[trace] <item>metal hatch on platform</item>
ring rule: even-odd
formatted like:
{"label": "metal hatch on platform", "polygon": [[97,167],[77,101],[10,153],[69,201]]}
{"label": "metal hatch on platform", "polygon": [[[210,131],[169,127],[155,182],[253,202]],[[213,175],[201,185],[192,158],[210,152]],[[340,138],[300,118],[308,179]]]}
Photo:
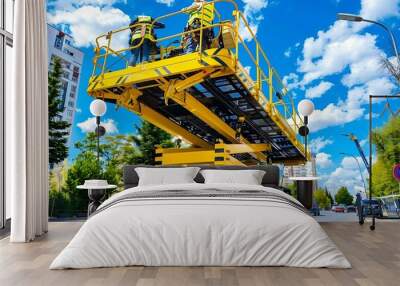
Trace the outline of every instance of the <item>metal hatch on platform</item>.
{"label": "metal hatch on platform", "polygon": [[[134,67],[129,66],[127,56],[133,47],[117,50],[112,48],[112,39],[127,31],[131,27],[125,27],[98,37],[93,72],[88,88],[89,94],[130,110],[144,119],[173,135],[180,137],[193,146],[187,149],[157,149],[156,161],[165,165],[188,164],[213,164],[252,165],[265,162],[291,164],[298,164],[306,162],[304,146],[297,135],[299,126],[303,124],[295,109],[293,101],[265,54],[235,2],[227,0],[210,1],[215,4],[218,18],[210,27],[215,30],[215,38],[211,48],[207,49],[200,48],[198,52],[183,54],[181,46],[162,45],[167,41],[185,36],[188,32],[167,35],[154,40],[160,47],[160,52],[149,62],[140,64]],[[226,19],[218,12],[218,5],[227,5],[231,7],[232,15]],[[245,42],[239,33],[239,27],[246,28],[252,37],[252,43]],[[179,16],[183,12],[179,11],[158,18],[153,21],[162,21]],[[224,32],[232,35],[233,44],[224,45]],[[255,75],[255,80],[250,76],[252,70]],[[226,14],[226,7],[220,9]],[[249,65],[243,66],[244,61]]]}

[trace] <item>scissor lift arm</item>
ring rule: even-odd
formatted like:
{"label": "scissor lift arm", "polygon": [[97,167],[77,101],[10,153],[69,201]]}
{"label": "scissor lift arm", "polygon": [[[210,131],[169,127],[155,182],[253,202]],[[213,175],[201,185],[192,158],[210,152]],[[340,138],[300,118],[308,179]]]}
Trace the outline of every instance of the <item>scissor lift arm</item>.
{"label": "scissor lift arm", "polygon": [[[187,149],[175,148],[170,149],[156,148],[156,162],[163,165],[198,164],[209,164],[252,165],[265,162],[291,164],[301,164],[307,160],[304,146],[298,139],[297,133],[298,123],[289,124],[286,117],[279,110],[279,106],[286,106],[280,94],[277,102],[272,101],[274,92],[273,79],[274,71],[266,58],[269,69],[266,77],[258,63],[260,57],[265,55],[257,41],[257,57],[250,57],[257,62],[256,68],[257,80],[253,80],[246,69],[239,63],[238,44],[240,38],[238,34],[239,20],[246,21],[237,9],[233,14],[237,21],[235,34],[236,48],[212,48],[189,54],[176,54],[172,57],[161,56],[159,60],[140,64],[134,67],[128,66],[111,71],[105,67],[108,56],[121,57],[122,52],[113,51],[110,47],[113,31],[104,36],[108,43],[105,47],[97,44],[94,73],[89,82],[88,93],[92,96],[115,104],[133,112],[145,120],[173,135],[181,138],[193,146]],[[221,30],[232,29],[231,22],[221,21],[220,26]],[[96,74],[97,61],[102,57],[104,61],[100,73]],[[268,84],[268,98],[262,91],[263,84]],[[295,122],[298,117],[294,111],[290,115]],[[102,49],[106,50],[105,55],[99,55]]]}
{"label": "scissor lift arm", "polygon": [[[228,49],[212,49],[205,51],[201,56],[197,53],[180,56],[136,67],[131,67],[92,78],[88,90],[89,94],[124,107],[140,116],[144,119],[175,136],[179,136],[196,147],[205,148],[209,154],[219,149],[216,144],[220,139],[226,144],[241,144],[253,147],[245,149],[246,151],[227,156],[229,164],[233,162],[237,164],[242,161],[251,164],[268,161],[273,162],[281,162],[291,164],[304,161],[303,149],[294,132],[287,124],[285,119],[269,105],[262,93],[256,91],[254,82],[250,81],[246,71],[238,65]],[[158,157],[162,164],[189,164],[187,157],[193,158],[193,164],[201,163],[199,158],[187,153],[182,156],[171,155],[186,151],[179,150],[157,151],[164,156]],[[242,115],[246,119],[241,129],[241,133],[238,137],[236,127],[238,120]],[[261,148],[253,148],[255,144],[260,144]]]}

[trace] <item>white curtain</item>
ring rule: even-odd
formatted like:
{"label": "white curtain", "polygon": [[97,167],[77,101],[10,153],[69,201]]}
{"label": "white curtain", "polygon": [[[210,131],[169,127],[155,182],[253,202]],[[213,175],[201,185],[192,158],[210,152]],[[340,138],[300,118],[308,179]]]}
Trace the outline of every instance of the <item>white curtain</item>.
{"label": "white curtain", "polygon": [[48,102],[47,81],[48,71],[46,9],[46,0],[17,0],[15,4],[14,41],[13,55],[14,59],[13,86],[13,94],[6,99],[6,187],[11,189],[11,233],[10,242],[27,242],[32,240],[46,232],[48,228],[48,113]]}

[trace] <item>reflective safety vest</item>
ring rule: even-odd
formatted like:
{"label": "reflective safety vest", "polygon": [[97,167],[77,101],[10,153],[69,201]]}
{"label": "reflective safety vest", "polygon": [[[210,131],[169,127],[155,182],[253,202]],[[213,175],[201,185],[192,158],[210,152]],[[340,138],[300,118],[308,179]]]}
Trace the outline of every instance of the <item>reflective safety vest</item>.
{"label": "reflective safety vest", "polygon": [[214,3],[204,3],[197,9],[190,12],[189,17],[188,25],[191,26],[196,19],[200,20],[201,25],[204,26],[211,26],[214,18]]}
{"label": "reflective safety vest", "polygon": [[[154,40],[153,34],[153,30],[151,26],[152,25],[139,25],[135,27],[133,32],[132,33],[131,42],[132,42],[137,39],[146,38],[150,40]],[[151,24],[153,19],[149,16],[138,16],[137,23],[135,24],[141,24],[139,23],[147,24]]]}

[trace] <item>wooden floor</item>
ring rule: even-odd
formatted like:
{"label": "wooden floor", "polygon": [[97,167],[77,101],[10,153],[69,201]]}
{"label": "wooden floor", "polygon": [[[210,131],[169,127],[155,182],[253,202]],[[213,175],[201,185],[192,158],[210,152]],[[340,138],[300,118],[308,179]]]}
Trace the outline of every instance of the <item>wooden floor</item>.
{"label": "wooden floor", "polygon": [[27,285],[31,286],[40,285],[65,285],[72,286],[103,285],[162,286],[199,285],[203,286],[210,285],[242,286],[283,285],[400,285],[400,222],[379,222],[376,232],[369,231],[368,225],[360,226],[355,223],[322,223],[323,227],[344,253],[352,264],[353,268],[348,270],[328,269],[307,269],[280,267],[136,267],[101,269],[52,271],[48,270],[49,264],[67,243],[81,226],[82,222],[72,222],[50,223],[50,230],[48,235],[30,244],[10,244],[7,238],[0,241],[0,286],[7,286]]}

